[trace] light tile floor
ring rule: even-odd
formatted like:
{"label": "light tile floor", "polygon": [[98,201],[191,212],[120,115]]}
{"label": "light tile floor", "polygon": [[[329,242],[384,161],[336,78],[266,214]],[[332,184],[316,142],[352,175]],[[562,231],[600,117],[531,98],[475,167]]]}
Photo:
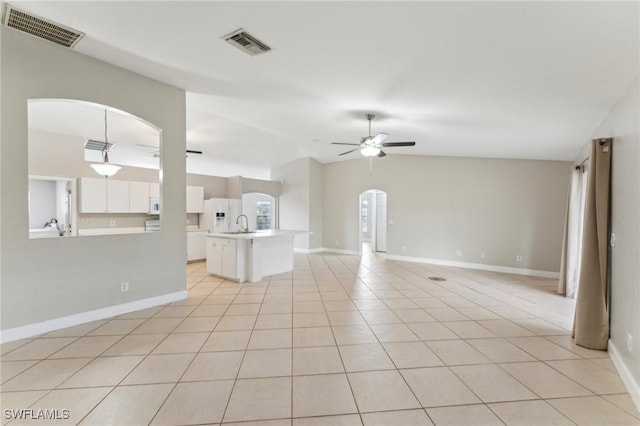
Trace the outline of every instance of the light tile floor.
{"label": "light tile floor", "polygon": [[[69,410],[70,419],[49,421],[53,424],[173,425],[222,424],[285,426],[329,425],[640,425],[640,418],[606,352],[594,351],[575,346],[569,335],[574,302],[555,294],[556,281],[552,280],[393,261],[374,255],[357,256],[317,254],[296,256],[294,271],[253,283],[237,284],[208,275],[203,262],[187,265],[189,299],[2,345],[0,403],[3,409],[48,409]],[[44,421],[10,421],[2,410],[2,424],[48,424]],[[446,281],[429,280],[436,275]]]}

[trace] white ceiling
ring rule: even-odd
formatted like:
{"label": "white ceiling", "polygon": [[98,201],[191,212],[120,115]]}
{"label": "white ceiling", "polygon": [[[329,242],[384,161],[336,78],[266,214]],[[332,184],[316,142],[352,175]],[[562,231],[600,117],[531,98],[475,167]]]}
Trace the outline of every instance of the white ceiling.
{"label": "white ceiling", "polygon": [[[12,5],[87,33],[74,49],[187,90],[187,147],[206,151],[196,165],[188,163],[188,171],[200,173],[215,169],[213,174],[269,177],[269,168],[308,155],[322,162],[358,158],[358,153],[337,157],[345,149],[330,142],[356,142],[367,133],[366,111],[377,113],[371,133],[389,132],[389,141],[417,141],[414,148],[388,148],[389,155],[398,154],[573,160],[611,107],[639,72],[639,2],[268,2],[49,2],[11,1]],[[274,48],[270,53],[251,57],[220,39],[240,27]]]}

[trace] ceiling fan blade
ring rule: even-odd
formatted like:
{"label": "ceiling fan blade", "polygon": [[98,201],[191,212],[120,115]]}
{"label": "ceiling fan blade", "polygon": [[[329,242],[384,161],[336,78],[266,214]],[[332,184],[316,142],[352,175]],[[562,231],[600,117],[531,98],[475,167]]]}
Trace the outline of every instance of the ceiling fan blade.
{"label": "ceiling fan blade", "polygon": [[187,148],[186,153],[195,154],[203,154],[203,151],[195,150],[190,150],[188,149]]}
{"label": "ceiling fan blade", "polygon": [[361,144],[351,143],[332,143],[330,144],[343,145],[349,145],[358,146]]}
{"label": "ceiling fan blade", "polygon": [[136,144],[136,146],[147,148],[151,148],[155,150],[158,150],[159,148],[159,146],[155,146],[144,144]]}
{"label": "ceiling fan blade", "polygon": [[387,142],[382,144],[383,147],[391,147],[410,146],[415,146],[415,142]]}
{"label": "ceiling fan blade", "polygon": [[358,150],[358,148],[355,149],[341,153],[342,154],[337,154],[340,156],[345,155]]}
{"label": "ceiling fan blade", "polygon": [[385,133],[379,133],[371,139],[371,143],[372,145],[376,145],[380,143],[386,139],[389,135]]}
{"label": "ceiling fan blade", "polygon": [[377,156],[381,158],[387,155],[384,151],[381,150],[379,154]]}

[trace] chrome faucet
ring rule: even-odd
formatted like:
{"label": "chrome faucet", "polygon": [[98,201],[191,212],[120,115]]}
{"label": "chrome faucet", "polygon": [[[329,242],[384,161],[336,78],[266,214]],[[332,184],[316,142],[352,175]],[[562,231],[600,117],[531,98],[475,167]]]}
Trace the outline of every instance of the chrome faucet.
{"label": "chrome faucet", "polygon": [[[238,216],[236,220],[236,224],[239,224],[241,225],[241,229],[243,232],[247,232],[249,231],[248,224],[248,218],[246,215],[242,214]],[[240,224],[240,220],[243,216],[244,217],[246,221],[246,227],[242,227],[242,225]]]}

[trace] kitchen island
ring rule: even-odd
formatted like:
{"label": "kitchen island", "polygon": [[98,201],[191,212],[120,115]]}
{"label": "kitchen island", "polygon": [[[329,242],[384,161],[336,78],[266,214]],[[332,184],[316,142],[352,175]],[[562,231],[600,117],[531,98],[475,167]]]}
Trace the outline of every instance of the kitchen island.
{"label": "kitchen island", "polygon": [[277,230],[266,230],[264,231],[224,233],[214,233],[207,236],[206,265],[209,273],[240,282],[259,282],[263,277],[291,271],[293,270],[294,236],[309,233],[305,231]]}

